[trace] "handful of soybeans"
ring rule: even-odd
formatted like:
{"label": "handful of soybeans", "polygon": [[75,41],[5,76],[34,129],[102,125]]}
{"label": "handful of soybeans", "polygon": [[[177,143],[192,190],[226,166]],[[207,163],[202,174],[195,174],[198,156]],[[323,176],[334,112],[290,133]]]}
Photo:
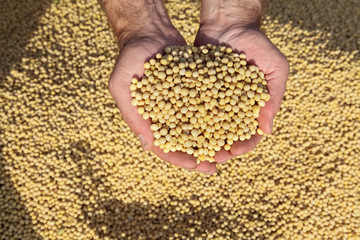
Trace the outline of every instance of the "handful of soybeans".
{"label": "handful of soybeans", "polygon": [[131,94],[133,98],[131,104],[138,107],[138,112],[143,118],[152,120],[151,129],[154,133],[154,145],[160,147],[166,153],[172,151],[182,151],[197,158],[197,162],[204,161],[214,162],[215,153],[223,148],[229,151],[234,141],[245,141],[255,134],[262,134],[257,121],[260,110],[270,98],[266,86],[265,74],[257,67],[247,63],[245,54],[238,54],[228,47],[208,44],[204,46],[169,46],[164,49],[165,55],[158,53],[155,58],[144,64],[145,70],[142,79],[133,78],[130,86]]}

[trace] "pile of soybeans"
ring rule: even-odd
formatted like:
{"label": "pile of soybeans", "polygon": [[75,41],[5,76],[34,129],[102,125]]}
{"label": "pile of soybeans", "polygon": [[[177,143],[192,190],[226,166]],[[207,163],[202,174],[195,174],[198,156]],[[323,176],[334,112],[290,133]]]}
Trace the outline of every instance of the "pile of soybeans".
{"label": "pile of soybeans", "polygon": [[[263,19],[263,29],[269,38],[288,58],[291,69],[287,88],[281,108],[274,121],[273,134],[265,136],[253,151],[217,165],[218,171],[212,175],[182,169],[158,159],[154,154],[142,150],[140,142],[123,120],[107,88],[109,78],[118,53],[114,37],[96,0],[20,0],[1,2],[0,10],[0,239],[64,239],[75,240],[102,239],[279,239],[360,239],[360,56],[360,32],[358,14],[359,0],[338,1],[316,0],[288,0],[270,1]],[[166,1],[170,17],[190,45],[193,41],[199,24],[199,1],[181,1]]]}
{"label": "pile of soybeans", "polygon": [[204,161],[215,162],[214,156],[223,147],[226,151],[230,150],[232,144],[238,140],[243,141],[250,139],[256,133],[263,135],[262,131],[258,126],[257,118],[260,112],[260,108],[265,106],[265,102],[270,99],[266,86],[265,74],[256,66],[247,64],[246,55],[235,53],[230,47],[207,44],[206,46],[169,46],[164,49],[165,55],[158,53],[155,57],[144,64],[145,72],[141,79],[133,78],[130,86],[131,94],[133,98],[131,104],[138,107],[137,111],[145,120],[150,119],[152,123],[150,127],[154,136],[154,145],[160,147],[165,153],[179,151],[192,155],[197,159],[197,163]]}

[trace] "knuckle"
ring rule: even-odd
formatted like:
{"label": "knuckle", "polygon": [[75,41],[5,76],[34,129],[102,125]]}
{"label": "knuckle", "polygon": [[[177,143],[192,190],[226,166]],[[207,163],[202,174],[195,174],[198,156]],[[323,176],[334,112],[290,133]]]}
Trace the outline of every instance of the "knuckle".
{"label": "knuckle", "polygon": [[289,74],[290,71],[290,65],[288,61],[286,59],[284,64],[286,67],[286,69]]}
{"label": "knuckle", "polygon": [[107,88],[108,86],[108,91],[111,93],[113,93],[114,89],[114,80],[113,82],[112,78],[110,78],[108,84]]}
{"label": "knuckle", "polygon": [[290,65],[288,59],[284,56],[283,55],[282,64],[288,73],[290,70]]}

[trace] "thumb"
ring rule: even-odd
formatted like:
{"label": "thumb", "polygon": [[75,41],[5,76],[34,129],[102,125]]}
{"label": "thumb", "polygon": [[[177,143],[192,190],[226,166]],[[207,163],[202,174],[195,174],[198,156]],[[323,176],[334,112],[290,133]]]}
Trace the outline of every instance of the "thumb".
{"label": "thumb", "polygon": [[270,94],[270,101],[266,102],[265,106],[261,108],[260,113],[258,119],[259,126],[262,131],[267,134],[271,134],[273,127],[273,121],[277,112],[280,108],[281,103],[283,98],[286,87],[286,83],[288,76],[289,70],[287,61],[281,71],[280,69],[273,73],[266,76],[268,93]]}
{"label": "thumb", "polygon": [[[153,142],[153,136],[152,132],[150,128],[151,120],[147,119],[148,120],[143,119],[142,115],[138,113],[137,108],[131,105],[132,98],[130,89],[131,79],[136,76],[134,73],[143,73],[143,65],[144,59],[136,59],[136,65],[129,62],[118,60],[109,81],[109,90],[117,105],[121,113],[123,118],[135,134],[139,137],[142,147],[146,150],[150,150],[152,146]],[[130,69],[132,71],[126,71]]]}
{"label": "thumb", "polygon": [[145,151],[149,150],[152,146],[153,142],[153,135],[150,129],[151,121],[148,119],[146,120],[138,113],[137,108],[131,105],[132,95],[131,97],[130,92],[129,85],[127,81],[112,81],[109,85],[109,89],[113,97],[114,98],[123,118],[129,126],[136,136],[138,136],[142,146]]}

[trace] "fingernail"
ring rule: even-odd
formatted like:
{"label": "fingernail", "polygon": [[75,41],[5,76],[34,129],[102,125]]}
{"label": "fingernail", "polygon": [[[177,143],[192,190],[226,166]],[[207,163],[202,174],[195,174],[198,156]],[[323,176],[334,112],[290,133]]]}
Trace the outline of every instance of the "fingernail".
{"label": "fingernail", "polygon": [[200,172],[205,173],[210,175],[211,171],[211,169],[209,170],[199,170]]}
{"label": "fingernail", "polygon": [[144,151],[148,151],[147,150],[146,147],[147,149],[147,144],[146,140],[143,135],[139,135],[139,137],[142,147]]}
{"label": "fingernail", "polygon": [[273,120],[272,118],[269,124],[269,127],[272,134],[273,126]]}
{"label": "fingernail", "polygon": [[231,156],[229,157],[228,157],[222,160],[217,162],[217,163],[222,164],[223,164],[232,158],[232,156]]}
{"label": "fingernail", "polygon": [[202,173],[204,173],[210,175],[210,172],[205,171],[201,170],[197,170]]}

